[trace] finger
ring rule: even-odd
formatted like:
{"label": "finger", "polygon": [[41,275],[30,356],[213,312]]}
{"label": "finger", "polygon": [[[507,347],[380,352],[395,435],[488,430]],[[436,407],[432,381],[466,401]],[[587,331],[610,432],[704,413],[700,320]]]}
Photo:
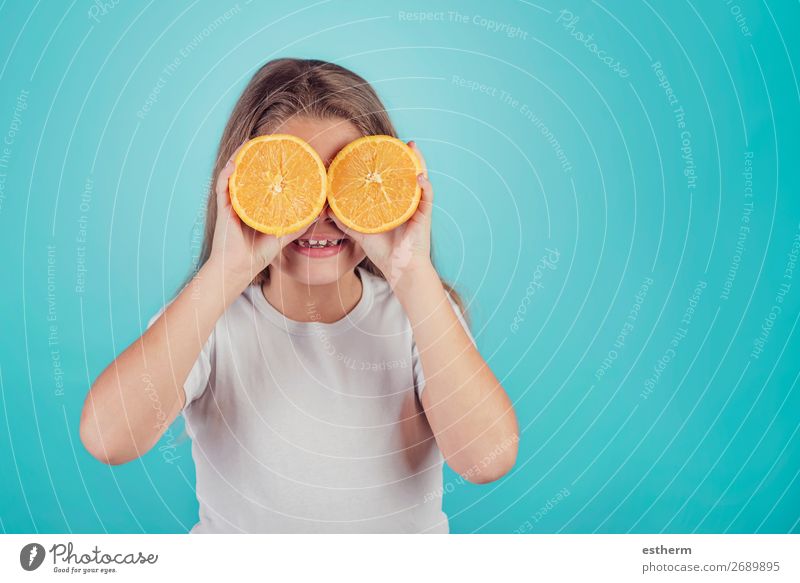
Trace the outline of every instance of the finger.
{"label": "finger", "polygon": [[408,142],[409,147],[413,150],[419,161],[423,172],[426,177],[428,176],[427,165],[425,159],[415,141],[412,140]]}
{"label": "finger", "polygon": [[433,198],[433,189],[428,177],[427,164],[421,152],[414,140],[408,142],[409,147],[413,150],[420,162],[423,171],[417,175],[417,180],[422,190],[422,195],[418,209],[426,219],[430,219],[432,214]]}
{"label": "finger", "polygon": [[430,220],[433,208],[433,187],[426,175],[421,173],[416,177],[421,188],[421,197],[418,210],[426,219]]}
{"label": "finger", "polygon": [[230,177],[235,169],[235,159],[244,143],[237,148],[229,158],[226,164],[219,173],[215,186],[218,208],[223,208],[230,204],[229,190],[228,187]]}
{"label": "finger", "polygon": [[227,163],[220,172],[217,178],[215,189],[218,209],[222,209],[230,204],[228,185],[229,179],[234,169],[234,164],[233,159],[229,159]]}

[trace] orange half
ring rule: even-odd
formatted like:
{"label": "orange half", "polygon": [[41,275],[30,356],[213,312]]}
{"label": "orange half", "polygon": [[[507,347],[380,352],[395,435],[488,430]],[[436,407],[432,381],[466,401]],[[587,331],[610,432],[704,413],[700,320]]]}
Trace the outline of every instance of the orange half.
{"label": "orange half", "polygon": [[417,209],[421,198],[421,188],[417,181],[417,175],[422,172],[421,164],[413,150],[404,142],[391,136],[375,135],[360,138],[345,146],[332,161],[328,169],[328,202],[332,211],[343,224],[361,233],[378,233],[388,231],[407,221]]}
{"label": "orange half", "polygon": [[257,137],[245,143],[235,157],[235,168],[229,179],[229,189],[232,206],[243,222],[259,232],[280,236],[297,231],[313,222],[319,215],[324,207],[326,199],[326,173],[324,164],[314,149],[304,140],[288,134],[271,134]]}

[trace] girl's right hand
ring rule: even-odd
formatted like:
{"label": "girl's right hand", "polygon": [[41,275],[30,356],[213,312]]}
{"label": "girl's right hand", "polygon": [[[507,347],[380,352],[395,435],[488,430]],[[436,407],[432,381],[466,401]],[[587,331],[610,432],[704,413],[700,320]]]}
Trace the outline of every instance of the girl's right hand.
{"label": "girl's right hand", "polygon": [[220,263],[224,272],[234,280],[246,286],[277,257],[283,248],[301,235],[303,230],[280,237],[256,231],[241,221],[231,204],[228,183],[235,166],[236,151],[220,173],[215,186],[217,213],[210,258]]}

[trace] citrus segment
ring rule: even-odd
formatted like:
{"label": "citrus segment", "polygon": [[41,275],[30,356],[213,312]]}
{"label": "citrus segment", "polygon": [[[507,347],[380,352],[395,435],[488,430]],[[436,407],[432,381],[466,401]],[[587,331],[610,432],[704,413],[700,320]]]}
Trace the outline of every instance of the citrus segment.
{"label": "citrus segment", "polygon": [[333,160],[328,169],[328,202],[332,211],[346,226],[363,233],[378,233],[393,229],[408,220],[417,209],[421,196],[421,190],[416,177],[422,170],[420,162],[412,149],[402,141],[390,136],[378,135],[362,137],[344,147]]}
{"label": "citrus segment", "polygon": [[279,236],[296,231],[308,225],[318,217],[324,206],[326,198],[326,174],[324,164],[314,149],[305,141],[289,134],[274,134],[257,137],[245,143],[235,157],[235,168],[229,179],[229,189],[232,206],[243,222],[258,231]]}

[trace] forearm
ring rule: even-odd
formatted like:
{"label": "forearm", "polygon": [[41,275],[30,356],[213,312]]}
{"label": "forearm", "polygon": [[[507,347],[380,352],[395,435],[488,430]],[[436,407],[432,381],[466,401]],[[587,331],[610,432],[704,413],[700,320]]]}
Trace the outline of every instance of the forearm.
{"label": "forearm", "polygon": [[395,291],[411,323],[425,378],[425,387],[422,398],[424,409],[441,451],[451,467],[471,481],[484,482],[498,478],[514,464],[517,448],[517,421],[509,398],[491,370],[475,347],[453,311],[438,275],[432,266],[425,265],[409,275]]}
{"label": "forearm", "polygon": [[85,402],[81,422],[81,438],[91,453],[106,463],[123,463],[141,456],[155,444],[180,411],[185,401],[183,385],[202,348],[225,309],[241,292],[247,282],[227,280],[220,264],[212,260],[207,262],[184,289],[145,333],[128,347],[96,380]]}

